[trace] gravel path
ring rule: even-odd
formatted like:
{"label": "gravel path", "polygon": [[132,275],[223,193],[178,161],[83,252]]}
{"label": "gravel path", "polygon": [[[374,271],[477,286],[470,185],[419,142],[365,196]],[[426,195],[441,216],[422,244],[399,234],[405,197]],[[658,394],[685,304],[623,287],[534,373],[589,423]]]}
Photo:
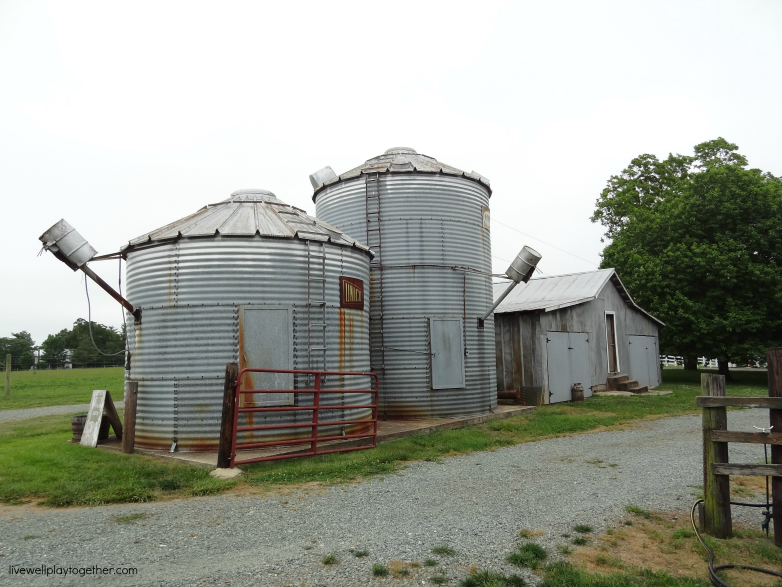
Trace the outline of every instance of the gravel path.
{"label": "gravel path", "polygon": [[[37,408],[10,410],[4,410],[0,411],[0,422],[15,420],[22,420],[41,416],[84,413],[88,411],[90,404],[76,404],[78,405],[54,406]],[[115,402],[116,409],[124,409],[124,401]]]}
{"label": "gravel path", "polygon": [[[553,553],[574,524],[590,524],[599,532],[623,515],[626,504],[662,510],[686,510],[694,500],[692,487],[702,484],[700,416],[683,416],[645,423],[629,430],[552,439],[432,462],[414,463],[404,472],[362,483],[259,497],[226,495],[169,502],[52,511],[18,508],[0,508],[0,585],[66,585],[80,583],[114,585],[300,585],[355,586],[392,584],[430,584],[431,569],[420,568],[407,581],[371,577],[372,563],[437,559],[455,587],[473,564],[538,580],[532,575],[508,565],[503,559],[516,545],[520,528],[546,531],[536,541]],[[31,578],[8,575],[8,564],[81,566],[105,565],[138,567],[136,577]],[[750,431],[769,417],[764,409],[729,412],[729,427],[734,430]],[[733,462],[754,462],[763,457],[762,446],[730,445]],[[114,516],[140,513],[148,517],[127,525],[116,524]],[[458,552],[452,557],[431,555],[432,547],[446,543]],[[759,515],[734,508],[734,517],[758,525]],[[325,567],[320,560],[329,553],[336,553],[340,564]],[[369,551],[367,558],[354,558],[349,549]]]}

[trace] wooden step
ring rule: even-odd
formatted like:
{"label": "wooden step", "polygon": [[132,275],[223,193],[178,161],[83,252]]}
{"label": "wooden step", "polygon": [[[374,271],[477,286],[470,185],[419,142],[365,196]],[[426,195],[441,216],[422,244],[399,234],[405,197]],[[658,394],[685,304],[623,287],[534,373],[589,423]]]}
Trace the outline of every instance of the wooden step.
{"label": "wooden step", "polygon": [[612,391],[619,390],[619,384],[625,381],[629,380],[629,376],[625,374],[618,374],[607,377],[606,384],[607,390]]}
{"label": "wooden step", "polygon": [[643,386],[637,385],[637,386],[629,388],[626,391],[636,394],[640,394],[647,393],[648,391],[648,386]]}
{"label": "wooden step", "polygon": [[636,380],[626,380],[619,383],[619,390],[626,391],[627,391],[631,388],[639,386],[639,382]]}

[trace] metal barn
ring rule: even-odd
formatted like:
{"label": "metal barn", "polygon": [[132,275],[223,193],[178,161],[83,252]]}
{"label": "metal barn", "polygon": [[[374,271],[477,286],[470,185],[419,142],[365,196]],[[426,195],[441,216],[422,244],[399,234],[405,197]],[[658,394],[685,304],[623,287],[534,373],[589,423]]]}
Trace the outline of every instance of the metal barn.
{"label": "metal barn", "polygon": [[[585,398],[604,388],[610,376],[624,374],[630,378],[622,383],[620,377],[611,380],[618,388],[640,393],[660,384],[658,329],[665,324],[635,303],[613,268],[590,272],[537,278],[519,286],[495,309],[495,336],[498,391],[518,391],[528,404],[554,403],[571,400],[571,387],[576,383],[583,385]],[[494,284],[495,299],[505,290],[506,283]]]}

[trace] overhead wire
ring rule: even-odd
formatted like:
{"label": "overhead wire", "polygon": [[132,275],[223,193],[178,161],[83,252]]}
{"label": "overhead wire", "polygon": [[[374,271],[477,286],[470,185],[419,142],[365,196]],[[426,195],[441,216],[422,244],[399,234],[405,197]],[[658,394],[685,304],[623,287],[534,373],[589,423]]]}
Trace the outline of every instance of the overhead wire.
{"label": "overhead wire", "polygon": [[546,242],[540,239],[522,231],[512,226],[506,224],[498,220],[493,218],[492,221],[504,226],[521,234],[555,249],[579,259],[592,265],[599,268],[599,264],[595,263],[568,251],[556,246]]}

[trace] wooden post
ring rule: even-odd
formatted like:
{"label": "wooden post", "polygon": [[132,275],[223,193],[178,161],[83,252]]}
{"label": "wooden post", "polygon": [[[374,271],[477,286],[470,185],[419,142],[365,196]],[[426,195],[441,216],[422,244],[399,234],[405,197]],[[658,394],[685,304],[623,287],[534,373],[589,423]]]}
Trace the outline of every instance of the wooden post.
{"label": "wooden post", "polygon": [[[782,347],[766,348],[768,371],[769,397],[782,397]],[[774,532],[775,545],[782,548],[782,477],[772,477],[772,497]],[[769,409],[770,425],[774,427],[774,432],[782,432],[782,410]],[[782,446],[771,445],[771,464],[782,464]]]}
{"label": "wooden post", "polygon": [[235,402],[235,397],[239,367],[237,363],[227,363],[224,384],[224,391],[221,426],[218,451],[217,468],[231,468],[231,453],[233,437],[233,429]]}
{"label": "wooden post", "polygon": [[5,363],[6,371],[5,394],[6,396],[10,396],[10,377],[11,367],[12,355],[7,353]]}
{"label": "wooden post", "polygon": [[124,418],[124,428],[122,440],[122,451],[126,454],[134,454],[135,434],[136,414],[138,387],[138,382],[130,381],[126,383],[125,397]]}
{"label": "wooden post", "polygon": [[[712,442],[712,433],[716,430],[727,430],[727,416],[725,406],[714,408],[703,408],[703,465],[704,487],[704,532],[714,537],[723,539],[732,537],[732,522],[731,518],[729,476],[725,475],[715,475],[712,471],[712,463],[728,463],[728,442]],[[710,396],[725,397],[725,377],[721,375],[707,374],[701,374],[702,396]]]}

